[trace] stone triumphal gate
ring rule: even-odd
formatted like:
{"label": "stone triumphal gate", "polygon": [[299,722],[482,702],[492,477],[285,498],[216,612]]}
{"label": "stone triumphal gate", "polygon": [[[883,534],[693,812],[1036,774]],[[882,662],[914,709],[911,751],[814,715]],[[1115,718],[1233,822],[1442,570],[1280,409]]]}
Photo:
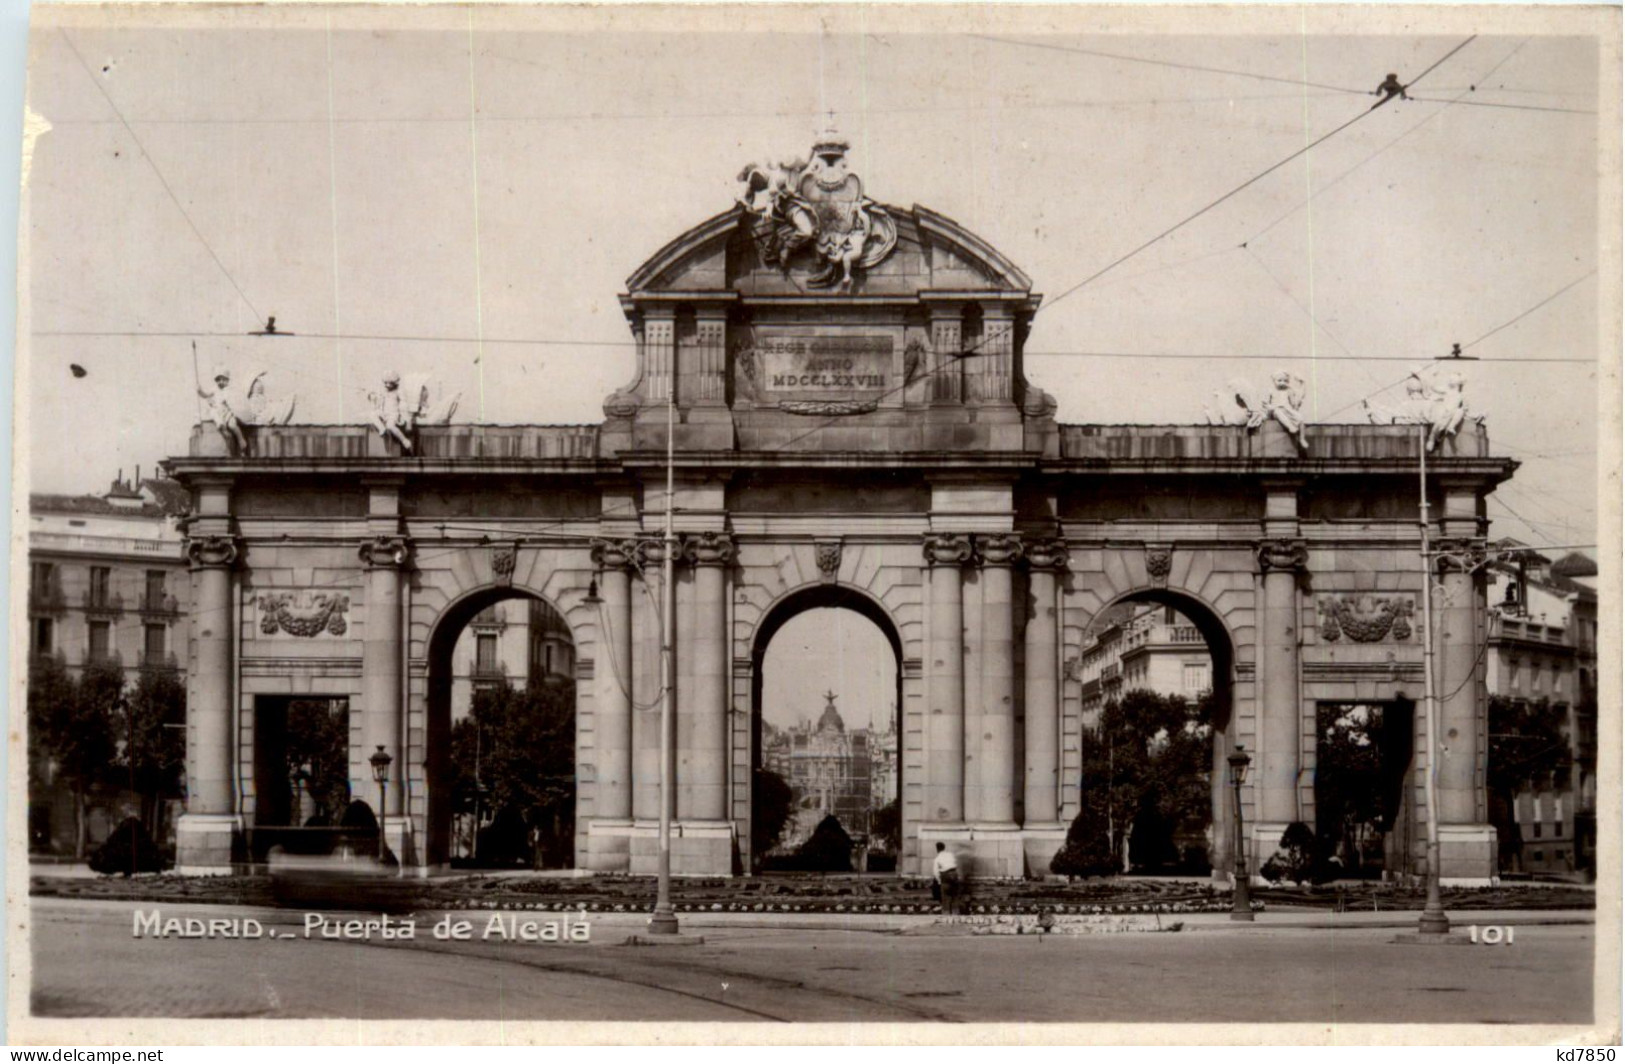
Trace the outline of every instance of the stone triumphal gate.
{"label": "stone triumphal gate", "polygon": [[[1172,604],[1207,637],[1223,716],[1214,739],[1214,867],[1229,867],[1231,826],[1224,755],[1239,742],[1254,759],[1241,793],[1253,868],[1273,852],[1287,823],[1314,820],[1317,709],[1326,702],[1420,703],[1423,674],[1416,490],[1424,430],[1414,424],[1302,425],[1295,404],[1265,398],[1245,425],[1061,425],[1052,399],[1024,375],[1023,342],[1040,299],[1018,268],[957,222],[922,207],[889,208],[863,198],[838,143],[823,141],[805,171],[753,171],[742,202],[674,239],[631,276],[622,303],[637,347],[635,376],[605,402],[602,424],[566,426],[417,423],[397,405],[370,425],[251,426],[246,452],[212,424],[196,429],[190,454],[169,464],[194,493],[186,812],[179,831],[182,870],[225,870],[254,850],[260,708],[291,696],[347,698],[352,795],[377,804],[369,755],[391,754],[383,823],[405,866],[426,870],[449,860],[450,649],[466,623],[498,600],[534,596],[563,616],[576,646],[576,866],[647,873],[655,868],[659,808],[660,588],[669,403],[674,406],[675,634],[674,869],[727,876],[748,869],[761,657],[772,632],[804,608],[852,607],[879,624],[898,656],[902,872],[920,872],[943,839],[986,875],[1042,874],[1079,808],[1081,711],[1075,663],[1092,617],[1122,600]],[[1450,552],[1434,574],[1440,718],[1437,785],[1445,878],[1485,881],[1496,867],[1486,806],[1483,590],[1470,561],[1484,531],[1484,497],[1515,465],[1491,456],[1482,423],[1456,419],[1427,455],[1435,534]],[[1428,756],[1418,711],[1405,817],[1416,825]],[[1422,831],[1404,833],[1410,862],[1422,860]]]}

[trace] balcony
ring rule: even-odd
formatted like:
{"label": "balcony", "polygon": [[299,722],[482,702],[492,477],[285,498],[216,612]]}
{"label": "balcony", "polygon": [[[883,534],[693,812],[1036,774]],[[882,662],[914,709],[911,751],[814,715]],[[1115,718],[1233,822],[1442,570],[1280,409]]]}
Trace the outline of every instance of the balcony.
{"label": "balcony", "polygon": [[138,604],[138,610],[145,618],[159,620],[173,619],[179,616],[178,601],[175,596],[166,594],[155,594],[148,592],[143,594]]}
{"label": "balcony", "polygon": [[180,672],[180,665],[177,657],[173,652],[165,653],[151,653],[143,651],[140,657],[139,668],[144,671]]}
{"label": "balcony", "polygon": [[66,601],[59,583],[54,580],[42,587],[31,586],[29,590],[29,613],[41,615],[59,615],[66,611]]}
{"label": "balcony", "polygon": [[101,663],[109,663],[122,667],[122,658],[117,650],[109,649],[99,650],[92,648],[87,648],[83,653],[81,661],[82,665],[89,665]]}
{"label": "balcony", "polygon": [[92,615],[116,617],[124,613],[124,604],[122,596],[115,592],[88,590],[82,596],[81,607],[87,615]]}

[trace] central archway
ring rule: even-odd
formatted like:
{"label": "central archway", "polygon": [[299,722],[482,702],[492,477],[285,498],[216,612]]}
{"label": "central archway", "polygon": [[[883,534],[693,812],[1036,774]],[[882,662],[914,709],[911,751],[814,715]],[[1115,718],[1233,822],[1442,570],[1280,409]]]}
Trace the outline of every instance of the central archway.
{"label": "central archway", "polygon": [[449,605],[436,622],[427,647],[425,764],[428,786],[426,857],[431,865],[507,866],[522,860],[534,867],[574,868],[577,829],[575,644],[564,616],[543,597],[519,587],[483,588]]}
{"label": "central archway", "polygon": [[[752,647],[751,690],[751,821],[749,870],[753,873],[800,867],[826,842],[825,832],[813,837],[828,816],[833,816],[853,843],[851,870],[897,872],[901,860],[903,656],[900,634],[884,608],[864,593],[832,583],[801,589],[776,602],[758,627]],[[880,646],[891,676],[853,686],[855,701],[839,707],[832,677],[815,678],[817,654],[803,655],[789,699],[767,705],[770,646],[787,626],[808,628],[803,637],[829,631],[838,620],[861,619],[853,637]],[[841,869],[840,854],[832,854],[834,869]]]}

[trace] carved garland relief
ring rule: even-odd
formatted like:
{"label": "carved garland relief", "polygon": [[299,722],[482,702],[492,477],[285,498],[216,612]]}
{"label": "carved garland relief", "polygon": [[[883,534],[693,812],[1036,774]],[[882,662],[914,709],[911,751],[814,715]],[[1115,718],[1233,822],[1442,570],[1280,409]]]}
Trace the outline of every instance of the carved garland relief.
{"label": "carved garland relief", "polygon": [[271,636],[281,632],[301,638],[312,638],[325,633],[335,636],[345,635],[348,626],[345,614],[349,606],[349,596],[337,593],[308,592],[268,594],[258,596],[257,603],[260,614],[259,628],[264,635]]}
{"label": "carved garland relief", "polygon": [[1407,642],[1412,634],[1411,618],[1414,613],[1414,600],[1409,596],[1381,596],[1354,594],[1320,596],[1318,603],[1321,639],[1327,642],[1336,642],[1346,637],[1353,642],[1370,643],[1383,641],[1391,636],[1393,641]]}

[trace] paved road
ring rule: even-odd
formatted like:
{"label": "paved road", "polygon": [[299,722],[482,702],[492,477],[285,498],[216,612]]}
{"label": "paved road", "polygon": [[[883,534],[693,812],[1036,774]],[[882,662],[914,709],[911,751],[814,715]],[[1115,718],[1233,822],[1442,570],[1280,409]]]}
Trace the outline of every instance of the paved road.
{"label": "paved road", "polygon": [[[1511,947],[1395,945],[1393,931],[1252,927],[1221,931],[1035,938],[904,935],[852,931],[706,927],[702,946],[642,948],[624,945],[625,933],[601,927],[589,945],[435,941],[424,919],[412,944],[313,940],[135,939],[132,904],[34,899],[34,1012],[43,1016],[301,1017],[545,1020],[892,1022],[896,1021],[1589,1023],[1594,929],[1582,926],[1521,926]],[[219,906],[168,907],[164,916],[256,916],[268,929],[301,933],[300,914]]]}

